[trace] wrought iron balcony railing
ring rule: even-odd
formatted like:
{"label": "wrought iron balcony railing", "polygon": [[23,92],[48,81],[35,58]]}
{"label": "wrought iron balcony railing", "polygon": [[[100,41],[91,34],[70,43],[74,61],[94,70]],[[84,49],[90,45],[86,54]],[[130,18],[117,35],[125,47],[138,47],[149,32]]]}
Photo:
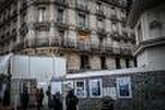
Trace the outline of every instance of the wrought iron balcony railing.
{"label": "wrought iron balcony railing", "polygon": [[50,27],[50,23],[47,21],[41,21],[43,22],[38,22],[34,24],[35,29],[40,31],[45,30],[43,31],[48,31]]}
{"label": "wrought iron balcony railing", "polygon": [[80,11],[89,12],[88,5],[84,3],[85,4],[80,3],[76,3],[76,9]]}
{"label": "wrought iron balcony railing", "polygon": [[101,18],[105,18],[106,16],[105,17],[105,13],[103,9],[104,8],[100,8],[96,10],[96,13],[97,17],[101,19]]}
{"label": "wrought iron balcony railing", "polygon": [[55,3],[61,6],[62,6],[66,7],[68,4],[67,0],[55,0]]}
{"label": "wrought iron balcony railing", "polygon": [[107,33],[105,28],[99,28],[98,26],[97,33],[99,36],[100,37],[106,37],[108,33],[108,31]]}

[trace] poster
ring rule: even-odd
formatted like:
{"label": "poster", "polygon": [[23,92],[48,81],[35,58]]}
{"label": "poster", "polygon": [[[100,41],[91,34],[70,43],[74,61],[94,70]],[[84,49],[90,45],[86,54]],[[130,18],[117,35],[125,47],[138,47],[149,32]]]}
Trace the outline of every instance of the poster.
{"label": "poster", "polygon": [[117,91],[119,98],[132,98],[131,84],[131,80],[130,77],[120,77],[122,78],[117,78]]}
{"label": "poster", "polygon": [[89,80],[90,94],[91,97],[101,97],[102,95],[102,80],[100,79],[91,79],[93,80]]}

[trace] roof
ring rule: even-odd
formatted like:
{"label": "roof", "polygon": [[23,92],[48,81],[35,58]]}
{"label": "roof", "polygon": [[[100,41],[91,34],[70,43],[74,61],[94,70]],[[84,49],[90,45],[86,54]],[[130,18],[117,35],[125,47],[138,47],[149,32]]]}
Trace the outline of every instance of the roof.
{"label": "roof", "polygon": [[150,9],[160,5],[160,4],[165,3],[165,0],[134,0],[134,2],[133,2],[131,10],[129,15],[128,20],[127,22],[130,27],[134,27],[136,24],[142,13],[143,13],[148,9]]}

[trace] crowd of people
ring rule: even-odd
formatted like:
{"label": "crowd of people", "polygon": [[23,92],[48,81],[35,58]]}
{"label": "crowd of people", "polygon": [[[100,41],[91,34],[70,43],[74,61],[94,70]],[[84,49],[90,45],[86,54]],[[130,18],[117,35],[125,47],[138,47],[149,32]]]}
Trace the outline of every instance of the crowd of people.
{"label": "crowd of people", "polygon": [[[34,105],[36,106],[37,110],[40,110],[43,105],[44,93],[43,88],[38,88],[34,87],[34,98],[35,96],[34,100],[35,98],[34,102],[35,100]],[[27,110],[29,104],[30,98],[30,96],[28,92],[28,88],[25,84],[23,87],[23,91],[24,92],[20,93],[20,103],[21,101],[20,105],[21,103],[21,107],[23,110]]]}
{"label": "crowd of people", "polygon": [[[51,88],[49,85],[48,88],[45,94],[44,93],[43,89],[42,88],[38,88],[34,87],[34,98],[35,96],[34,100],[35,100],[34,104],[36,108],[36,110],[44,110],[43,105],[44,96],[46,95],[48,99],[48,105],[47,103],[49,110],[63,110],[63,104],[64,96],[63,98],[59,91],[54,94],[51,94]],[[67,94],[66,99],[66,110],[75,110],[77,109],[77,105],[79,100],[78,99],[74,94],[74,90],[70,90]],[[30,102],[30,97],[28,93],[28,89],[25,84],[23,87],[23,91],[20,95],[21,109],[22,110],[27,110],[28,108],[29,102],[30,104],[29,100]]]}

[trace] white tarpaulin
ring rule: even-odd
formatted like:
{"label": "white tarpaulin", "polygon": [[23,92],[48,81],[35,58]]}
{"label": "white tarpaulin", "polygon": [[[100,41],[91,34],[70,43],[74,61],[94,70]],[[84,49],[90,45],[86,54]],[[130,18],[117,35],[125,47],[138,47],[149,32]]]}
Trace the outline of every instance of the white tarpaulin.
{"label": "white tarpaulin", "polygon": [[26,79],[28,78],[37,79],[38,82],[45,82],[49,81],[52,77],[61,77],[65,75],[66,73],[66,63],[65,59],[56,57],[43,57],[25,56],[13,56],[12,61],[12,78],[16,78]]}
{"label": "white tarpaulin", "polygon": [[0,57],[0,73],[7,73],[8,69],[8,65],[11,57],[13,54],[11,52],[10,54],[3,56]]}

